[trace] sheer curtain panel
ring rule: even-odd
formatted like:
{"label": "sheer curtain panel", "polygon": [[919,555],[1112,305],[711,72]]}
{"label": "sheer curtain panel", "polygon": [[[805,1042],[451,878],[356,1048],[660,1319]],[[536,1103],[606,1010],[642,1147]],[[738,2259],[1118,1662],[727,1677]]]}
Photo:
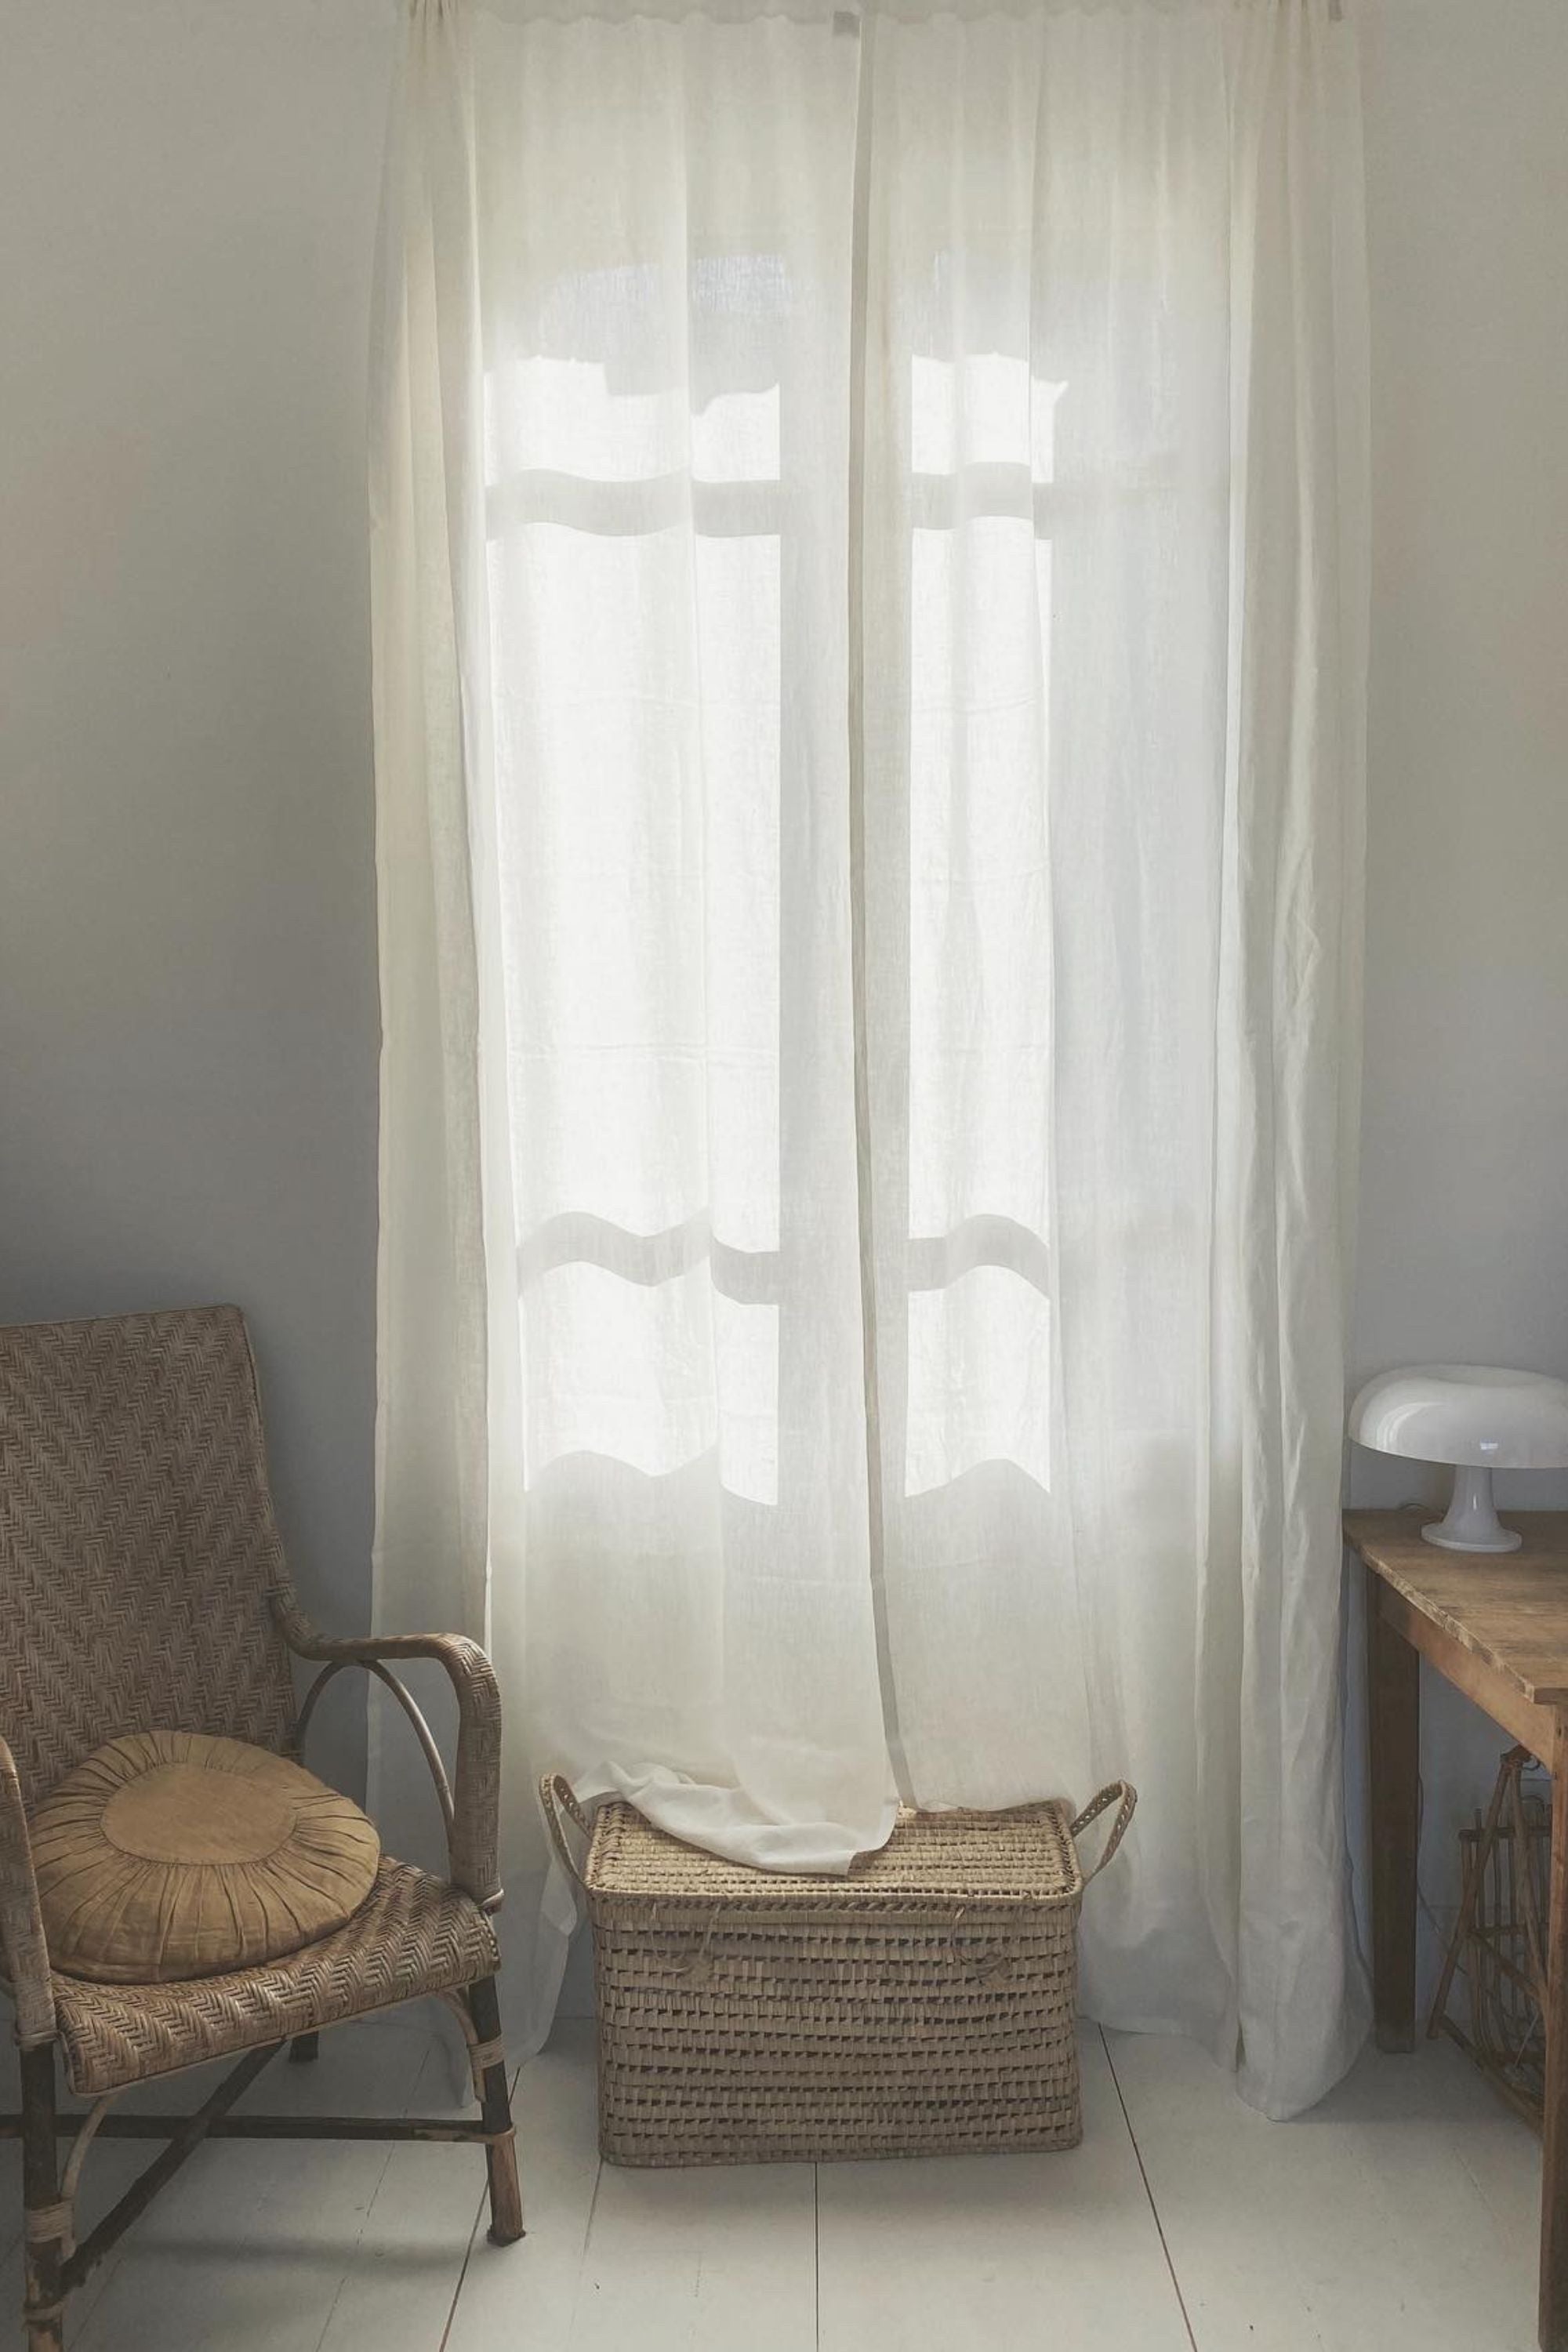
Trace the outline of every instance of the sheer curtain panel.
{"label": "sheer curtain panel", "polygon": [[1339,1782],[1341,1337],[1355,1120],[1365,579],[1365,351],[1353,37],[1325,0],[1106,0],[1106,5],[573,8],[416,0],[390,139],[379,277],[372,494],[384,1038],[377,1599],[388,1624],[461,1613],[496,1654],[509,1701],[510,1939],[536,2041],[552,2006],[572,1906],[548,1871],[530,1788],[545,1761],[713,1849],[769,1866],[842,1871],[910,1802],[1001,1806],[1130,1773],[1144,1793],[1132,1853],[1084,1923],[1089,2000],[1107,2021],[1198,2033],[1270,2113],[1310,2105],[1362,2035]]}

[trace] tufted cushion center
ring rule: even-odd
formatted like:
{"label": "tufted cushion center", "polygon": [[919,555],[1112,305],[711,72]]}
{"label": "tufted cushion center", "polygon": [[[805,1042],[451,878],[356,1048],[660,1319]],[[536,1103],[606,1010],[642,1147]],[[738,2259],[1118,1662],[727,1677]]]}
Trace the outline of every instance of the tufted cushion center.
{"label": "tufted cushion center", "polygon": [[156,1863],[213,1864],[253,1863],[271,1855],[292,1833],[299,1812],[298,1796],[255,1774],[218,1773],[200,1765],[171,1764],[153,1769],[118,1789],[103,1810],[100,1827],[109,1843],[128,1855]]}

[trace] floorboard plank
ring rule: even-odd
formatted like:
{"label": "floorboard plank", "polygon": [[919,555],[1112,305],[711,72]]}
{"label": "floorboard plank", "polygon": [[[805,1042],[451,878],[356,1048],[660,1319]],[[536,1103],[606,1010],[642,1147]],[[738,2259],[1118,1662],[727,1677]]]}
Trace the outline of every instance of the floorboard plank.
{"label": "floorboard plank", "polygon": [[1271,2123],[1243,2105],[1226,2076],[1193,2043],[1163,2037],[1110,2034],[1108,2044],[1200,2352],[1533,2352],[1539,2143],[1451,2044],[1423,2042],[1408,2056],[1369,2052],[1320,2106],[1291,2123]]}
{"label": "floorboard plank", "polygon": [[601,2172],[566,2352],[813,2352],[816,2341],[815,2183],[810,2165],[770,2165],[665,2170],[626,2169],[605,2165]]}
{"label": "floorboard plank", "polygon": [[[204,2145],[127,2237],[118,2263],[84,2322],[79,2304],[72,2352],[320,2352],[324,2329],[358,2252],[392,2152],[372,2143],[222,2141]],[[274,2111],[405,2114],[431,2049],[431,2022],[419,2011],[372,2021],[323,2037],[321,2058],[315,2066],[295,2068],[279,2059],[247,2095],[247,2104]],[[205,2094],[205,2071],[151,2087],[139,2103],[161,2107],[195,2105]],[[90,2183],[95,2168],[130,2147],[93,2149],[84,2177]],[[455,2284],[461,2246],[455,2246],[450,2275]],[[438,2334],[419,2352],[434,2352]]]}
{"label": "floorboard plank", "polygon": [[816,2256],[812,2170],[809,2167],[717,2168],[679,2172],[621,2170],[597,2162],[593,2028],[563,2020],[546,2052],[521,2071],[518,2100],[526,2237],[520,2248],[494,2250],[479,2232],[454,2317],[448,2352],[814,2352]]}
{"label": "floorboard plank", "polygon": [[1079,2149],[1058,2153],[823,2166],[819,2172],[819,2342],[823,2352],[988,2352],[1008,2345],[1050,2346],[1053,2352],[1188,2352],[1189,2339],[1100,2035],[1090,2027],[1081,2036],[1086,2138]]}
{"label": "floorboard plank", "polygon": [[526,2237],[514,2246],[490,2246],[482,2226],[477,2230],[447,2345],[447,2352],[564,2352],[569,2342],[598,2173],[594,2032],[587,2021],[561,2021],[544,2052],[521,2069],[513,2094]]}
{"label": "floorboard plank", "polygon": [[[436,2144],[398,2146],[388,2150],[385,2165],[321,2343],[320,2352],[437,2352],[453,2306],[485,2193],[486,2158],[479,2147]],[[409,2099],[409,2112],[431,2116],[472,2115],[475,2105],[455,2021],[443,2040],[433,2039]]]}
{"label": "floorboard plank", "polygon": [[[202,2149],[73,2305],[75,2352],[438,2352],[450,2314],[446,2352],[991,2352],[1000,2344],[1050,2343],[1053,2352],[1183,2352],[1188,2342],[1177,2283],[1199,2352],[1532,2352],[1538,2144],[1453,2048],[1438,2043],[1403,2059],[1370,2053],[1320,2108],[1291,2125],[1270,2125],[1237,2101],[1227,2079],[1188,2042],[1125,2035],[1085,2038],[1085,2147],[1064,2156],[915,2162],[642,2173],[598,2166],[591,2026],[573,2021],[520,2077],[517,2102],[528,2238],[512,2249],[491,2249],[482,2231],[483,2164],[463,2147],[226,2142]],[[392,2112],[456,2110],[464,2088],[428,2011],[329,2036],[317,2067],[270,2069],[247,2096],[253,2105]],[[154,2151],[140,2144],[109,2143],[89,2158],[84,2218],[89,2225]],[[17,2341],[19,2247],[0,2255],[0,2343]],[[205,2088],[195,2076],[143,2093],[138,2104],[188,2107]]]}

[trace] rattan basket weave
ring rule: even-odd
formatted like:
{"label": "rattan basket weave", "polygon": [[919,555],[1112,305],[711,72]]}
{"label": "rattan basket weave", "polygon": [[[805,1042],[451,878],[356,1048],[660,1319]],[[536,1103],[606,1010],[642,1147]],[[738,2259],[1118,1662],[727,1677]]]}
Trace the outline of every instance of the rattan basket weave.
{"label": "rattan basket weave", "polygon": [[[1085,1885],[1120,1844],[1137,1800],[1129,1784],[1111,1783],[1075,1819],[1059,1801],[999,1812],[903,1812],[887,1846],[858,1858],[847,1878],[774,1874],[721,1860],[658,1831],[626,1802],[605,1803],[592,1825],[560,1775],[541,1783],[547,1820],[563,1862],[585,1888],[594,1937],[599,2038],[600,2148],[606,2160],[625,2166],[678,2166],[1065,2148],[1082,2137],[1077,2045],[1077,1921]],[[1121,1809],[1100,1859],[1085,1872],[1074,1841],[1090,1822],[1118,1801]],[[563,1812],[590,1838],[585,1862],[575,1862],[563,1832]]]}

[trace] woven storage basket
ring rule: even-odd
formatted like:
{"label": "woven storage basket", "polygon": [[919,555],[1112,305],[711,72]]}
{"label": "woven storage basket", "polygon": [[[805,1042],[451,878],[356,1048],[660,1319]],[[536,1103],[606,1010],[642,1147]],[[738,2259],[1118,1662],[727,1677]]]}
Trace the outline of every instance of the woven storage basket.
{"label": "woven storage basket", "polygon": [[[546,1816],[562,1861],[585,1888],[594,1937],[599,2036],[600,2147],[606,2160],[625,2166],[676,2166],[1067,2148],[1082,2137],[1077,2045],[1077,1922],[1085,1885],[1116,1851],[1137,1802],[1131,1785],[1111,1783],[1074,1820],[1058,1801],[1002,1812],[902,1812],[886,1847],[858,1857],[847,1878],[776,1874],[723,1861],[658,1831],[626,1802],[605,1803],[592,1825],[560,1775],[541,1783]],[[1083,1871],[1076,1835],[1115,1802],[1121,1809],[1098,1862]],[[566,1843],[563,1813],[590,1839],[581,1868]]]}

